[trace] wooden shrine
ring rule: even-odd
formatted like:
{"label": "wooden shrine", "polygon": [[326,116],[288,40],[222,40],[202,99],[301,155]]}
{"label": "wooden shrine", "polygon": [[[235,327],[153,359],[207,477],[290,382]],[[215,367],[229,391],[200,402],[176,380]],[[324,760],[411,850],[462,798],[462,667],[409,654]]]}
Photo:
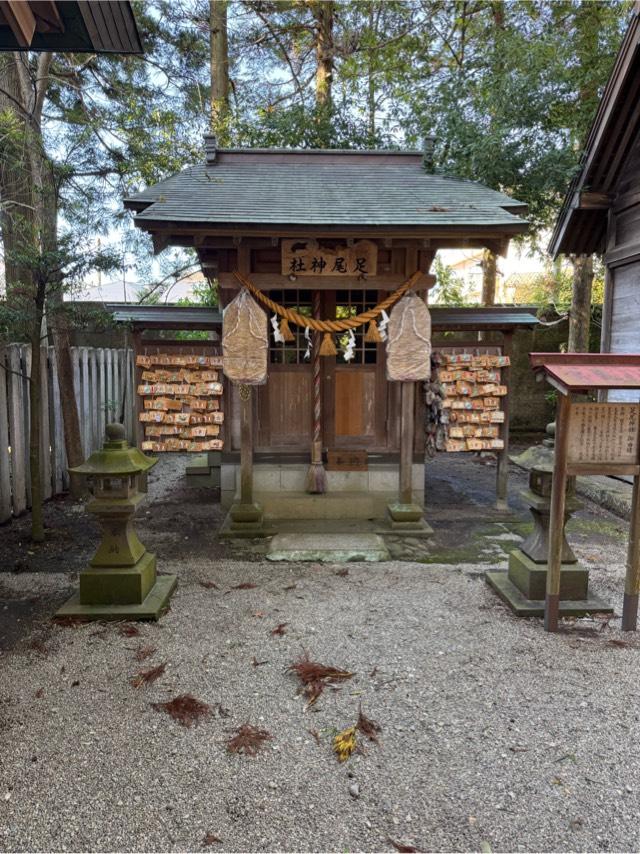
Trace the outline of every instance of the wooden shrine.
{"label": "wooden shrine", "polygon": [[598,403],[584,400],[588,392],[640,389],[640,354],[625,354],[531,353],[530,360],[532,368],[543,375],[559,393],[556,426],[544,618],[546,631],[557,632],[560,603],[560,586],[567,478],[574,476],[597,475],[625,475],[633,477],[633,495],[622,621],[623,630],[636,631],[640,582],[640,403]]}
{"label": "wooden shrine", "polygon": [[[246,340],[254,340],[252,374],[243,382],[236,353],[241,330],[224,328],[232,353],[224,393],[222,501],[231,508],[226,532],[234,536],[254,536],[270,532],[275,519],[380,519],[395,530],[429,533],[424,521],[424,398],[419,383],[429,378],[430,324],[426,302],[434,279],[429,272],[436,250],[445,247],[487,247],[504,255],[511,237],[526,230],[524,205],[476,183],[433,174],[421,151],[243,150],[218,148],[213,137],[205,138],[206,160],[126,200],[138,226],[151,234],[156,253],[171,245],[189,246],[196,250],[205,273],[217,283],[223,311],[245,292],[255,304]],[[389,346],[409,347],[397,362],[400,373],[388,361]],[[261,374],[263,343],[267,365]],[[233,318],[246,316],[233,308]]]}

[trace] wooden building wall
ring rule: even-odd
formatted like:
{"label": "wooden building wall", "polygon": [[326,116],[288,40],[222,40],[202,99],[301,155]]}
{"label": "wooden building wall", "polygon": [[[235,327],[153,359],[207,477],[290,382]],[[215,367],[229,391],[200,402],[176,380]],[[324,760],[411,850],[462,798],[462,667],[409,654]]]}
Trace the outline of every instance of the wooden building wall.
{"label": "wooden building wall", "polygon": [[[605,302],[603,316],[602,350],[615,353],[640,353],[640,138],[636,143],[622,171],[610,212],[607,238]],[[640,399],[640,393],[636,391],[610,391],[607,399],[619,401],[636,401]]]}

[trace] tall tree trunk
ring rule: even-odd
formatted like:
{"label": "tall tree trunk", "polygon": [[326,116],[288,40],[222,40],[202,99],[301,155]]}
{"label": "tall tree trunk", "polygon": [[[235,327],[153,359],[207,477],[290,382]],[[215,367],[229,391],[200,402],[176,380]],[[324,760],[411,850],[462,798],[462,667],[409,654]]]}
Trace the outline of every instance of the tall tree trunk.
{"label": "tall tree trunk", "polygon": [[333,32],[335,8],[333,0],[314,0],[310,4],[315,21],[316,35],[315,49],[316,59],[316,71],[315,84],[316,106],[330,109],[332,104],[332,90],[335,53],[333,38]]}
{"label": "tall tree trunk", "polygon": [[222,145],[228,144],[229,139],[228,124],[229,102],[229,67],[227,18],[228,0],[210,0],[210,75],[211,79],[210,120],[210,127],[211,131]]}
{"label": "tall tree trunk", "polygon": [[589,255],[579,255],[572,258],[573,266],[573,278],[572,301],[569,319],[569,335],[568,348],[569,352],[589,352],[589,337],[591,314],[591,302],[593,278],[593,257]]}
{"label": "tall tree trunk", "polygon": [[483,250],[482,267],[483,274],[482,289],[482,305],[487,306],[495,305],[496,291],[497,267],[497,257],[495,253],[488,249]]}
{"label": "tall tree trunk", "polygon": [[20,256],[24,257],[21,245],[25,231],[30,228],[29,223],[33,215],[32,184],[25,151],[25,140],[28,136],[28,109],[26,105],[21,110],[22,96],[18,64],[21,60],[16,53],[0,54],[0,113],[3,117],[2,133],[0,139],[0,222],[4,252],[6,290],[8,303],[24,300],[25,290],[30,292],[32,281],[31,271],[28,265],[18,260]]}

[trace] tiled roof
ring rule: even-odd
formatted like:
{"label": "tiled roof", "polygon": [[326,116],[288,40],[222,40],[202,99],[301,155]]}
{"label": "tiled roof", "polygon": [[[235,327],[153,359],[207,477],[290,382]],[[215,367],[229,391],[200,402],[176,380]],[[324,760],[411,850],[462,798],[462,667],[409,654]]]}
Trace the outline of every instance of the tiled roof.
{"label": "tiled roof", "polygon": [[526,212],[525,205],[475,182],[426,173],[422,167],[420,158],[385,152],[383,157],[358,157],[346,152],[332,158],[310,157],[311,152],[302,152],[306,157],[287,156],[269,157],[268,152],[247,152],[254,157],[244,160],[240,152],[223,154],[213,163],[193,166],[127,199],[125,204],[137,212],[136,222],[164,221],[198,223],[234,223],[323,225],[504,227],[509,231],[524,231],[527,223],[518,215]]}

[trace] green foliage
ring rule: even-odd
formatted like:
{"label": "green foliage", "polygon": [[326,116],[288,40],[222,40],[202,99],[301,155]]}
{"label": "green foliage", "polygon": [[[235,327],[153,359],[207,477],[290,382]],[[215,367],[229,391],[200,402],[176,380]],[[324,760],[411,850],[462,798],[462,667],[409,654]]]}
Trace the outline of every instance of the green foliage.
{"label": "green foliage", "polygon": [[[478,180],[528,203],[535,241],[553,219],[578,162],[580,150],[627,22],[630,0],[607,2],[584,0],[510,0],[504,3],[480,0],[335,0],[333,10],[331,99],[318,102],[315,79],[318,44],[317,7],[314,3],[231,0],[229,7],[229,61],[232,97],[223,132],[232,145],[353,148],[417,146],[425,135],[436,135],[436,170]],[[42,124],[45,151],[53,168],[61,220],[70,231],[90,242],[100,235],[126,255],[141,281],[159,280],[161,293],[193,257],[179,251],[165,252],[153,264],[148,237],[133,227],[122,206],[122,197],[202,159],[202,134],[207,130],[210,92],[208,26],[209,3],[204,0],[137,0],[133,5],[146,50],[144,57],[55,54],[48,80]],[[0,154],[15,144],[20,124],[11,111],[0,119]],[[551,287],[554,297],[565,293],[564,284],[544,282],[539,296]],[[29,75],[36,81],[37,54],[28,54]]]}
{"label": "green foliage", "polygon": [[436,284],[430,294],[430,301],[440,305],[457,306],[461,306],[465,303],[463,290],[464,288],[464,282],[455,273],[452,268],[442,262],[440,258],[436,256],[433,267],[436,278]]}

